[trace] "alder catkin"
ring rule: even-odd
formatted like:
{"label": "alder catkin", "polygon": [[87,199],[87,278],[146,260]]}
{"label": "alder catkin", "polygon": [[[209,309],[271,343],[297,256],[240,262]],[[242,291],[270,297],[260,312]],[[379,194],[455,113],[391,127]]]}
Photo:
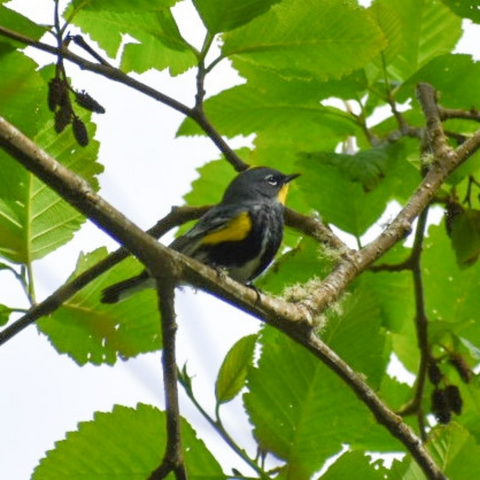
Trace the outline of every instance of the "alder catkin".
{"label": "alder catkin", "polygon": [[83,147],[87,146],[89,142],[88,133],[85,124],[79,117],[75,116],[73,118],[72,127],[74,136],[78,144]]}

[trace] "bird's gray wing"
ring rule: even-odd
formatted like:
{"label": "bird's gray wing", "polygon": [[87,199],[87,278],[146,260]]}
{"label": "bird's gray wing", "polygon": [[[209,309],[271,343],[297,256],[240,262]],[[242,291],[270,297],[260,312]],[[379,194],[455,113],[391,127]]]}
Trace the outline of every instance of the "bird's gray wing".
{"label": "bird's gray wing", "polygon": [[203,216],[199,220],[192,228],[183,235],[174,240],[169,247],[188,256],[195,256],[195,252],[205,244],[205,239],[209,238],[213,240],[212,234],[216,233],[225,232],[224,240],[229,240],[228,236],[228,232],[233,231],[232,227],[242,228],[238,223],[242,218],[246,223],[250,222],[249,217],[249,209],[243,206],[223,205],[217,205],[210,210]]}

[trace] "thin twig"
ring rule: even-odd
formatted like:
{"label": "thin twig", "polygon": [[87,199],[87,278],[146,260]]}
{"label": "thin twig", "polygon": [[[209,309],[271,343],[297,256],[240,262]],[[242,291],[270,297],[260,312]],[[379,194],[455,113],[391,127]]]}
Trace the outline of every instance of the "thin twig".
{"label": "thin twig", "polygon": [[195,109],[198,110],[203,110],[203,105],[205,94],[206,93],[204,84],[207,73],[205,66],[205,59],[214,40],[214,36],[207,32],[204,40],[202,48],[199,54],[199,61],[197,70],[196,83]]}
{"label": "thin twig", "polygon": [[428,215],[428,207],[419,215],[414,243],[412,248],[411,267],[414,288],[415,308],[415,321],[417,337],[417,341],[420,354],[420,361],[415,384],[415,393],[412,402],[399,413],[403,415],[410,413],[416,412],[419,420],[420,434],[423,441],[427,438],[424,428],[423,417],[423,412],[421,408],[421,402],[423,397],[428,365],[431,357],[428,339],[428,320],[425,308],[425,300],[422,275],[421,262],[421,256]]}
{"label": "thin twig", "polygon": [[175,343],[177,327],[174,303],[174,294],[176,282],[173,262],[168,269],[164,263],[161,269],[152,269],[152,274],[156,279],[158,303],[161,320],[162,340],[163,344],[162,365],[164,385],[166,412],[166,426],[167,440],[163,458],[159,467],[151,473],[149,480],[162,480],[172,471],[175,475],[176,480],[187,480],[187,474],[185,466],[182,446],[180,416],[178,397],[178,383],[176,361],[176,350]]}
{"label": "thin twig", "polygon": [[304,234],[313,238],[319,242],[325,244],[341,253],[347,252],[350,250],[342,240],[337,236],[315,216],[307,216],[286,207],[285,212],[285,221],[287,225],[304,233]]}
{"label": "thin twig", "polygon": [[[425,309],[421,262],[421,255],[428,214],[428,206],[420,215],[411,256],[411,267],[413,278],[416,308],[415,321],[420,358],[419,368],[416,379],[414,396],[411,402],[401,409],[401,415],[407,415],[413,413],[417,414],[422,439],[426,440],[422,407],[422,402],[428,366],[431,360],[431,353],[428,341],[428,320]],[[430,84],[420,83],[417,88],[417,93],[426,121],[426,130],[422,147],[423,151],[430,151],[434,154],[436,162],[440,161],[449,153],[449,149],[444,131],[442,127],[440,110],[436,102],[436,92]],[[426,173],[429,166],[425,164],[424,169]]]}
{"label": "thin twig", "polygon": [[440,117],[442,121],[450,119],[462,119],[471,120],[475,121],[480,122],[480,111],[473,108],[469,110],[457,109],[453,109],[445,108],[439,105],[438,109]]}
{"label": "thin twig", "polygon": [[459,145],[463,143],[468,137],[469,136],[456,132],[455,132],[448,130],[444,130],[444,132],[446,136],[455,140],[456,144]]}
{"label": "thin twig", "polygon": [[1,26],[0,27],[0,35],[16,40],[28,45],[56,56],[61,56],[66,59],[77,65],[82,69],[98,74],[109,79],[127,86],[146,95],[155,100],[179,112],[195,121],[223,154],[226,160],[234,167],[236,171],[243,171],[249,166],[239,158],[210,122],[203,111],[189,107],[175,99],[129,76],[120,70],[112,66],[91,62],[73,53],[64,46],[61,49],[30,38]]}
{"label": "thin twig", "polygon": [[[381,58],[382,64],[382,68],[384,79],[385,93],[385,97],[384,99],[389,106],[393,115],[396,120],[399,127],[400,136],[418,137],[419,130],[409,125],[397,107],[397,104],[392,93],[391,84],[388,75],[387,65],[385,57],[382,52]],[[389,136],[389,139],[392,140],[394,135],[392,132]]]}
{"label": "thin twig", "polygon": [[101,64],[110,67],[114,68],[110,63],[93,49],[85,40],[82,35],[68,35],[68,39],[73,41],[77,45],[88,53]]}

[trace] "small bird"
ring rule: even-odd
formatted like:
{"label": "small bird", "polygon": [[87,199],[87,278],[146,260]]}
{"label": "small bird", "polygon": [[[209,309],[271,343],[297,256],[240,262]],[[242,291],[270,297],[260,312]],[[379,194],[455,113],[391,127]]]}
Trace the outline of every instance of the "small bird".
{"label": "small bird", "polygon": [[[268,267],[280,247],[283,237],[284,220],[283,213],[289,182],[299,176],[299,174],[286,175],[274,169],[263,167],[252,167],[238,175],[228,186],[220,203],[210,209],[189,231],[172,242],[170,248],[212,267],[226,271],[234,280],[248,285]],[[102,292],[101,303],[116,303],[137,291],[156,286],[146,269],[138,275],[105,288]]]}

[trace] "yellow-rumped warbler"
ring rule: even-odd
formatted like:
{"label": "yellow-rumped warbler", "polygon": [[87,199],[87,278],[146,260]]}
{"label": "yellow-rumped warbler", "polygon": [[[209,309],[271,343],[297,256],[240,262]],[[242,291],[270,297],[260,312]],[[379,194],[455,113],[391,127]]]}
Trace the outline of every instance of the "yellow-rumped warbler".
{"label": "yellow-rumped warbler", "polygon": [[[228,186],[220,203],[212,208],[198,220],[194,227],[171,243],[170,248],[213,267],[226,270],[231,277],[237,281],[247,284],[263,272],[272,261],[282,242],[284,225],[283,212],[289,182],[300,174],[285,175],[276,170],[265,167],[252,167],[238,175]],[[145,269],[141,274],[103,289],[101,301],[105,303],[115,303],[136,291],[155,286],[153,280]]]}

